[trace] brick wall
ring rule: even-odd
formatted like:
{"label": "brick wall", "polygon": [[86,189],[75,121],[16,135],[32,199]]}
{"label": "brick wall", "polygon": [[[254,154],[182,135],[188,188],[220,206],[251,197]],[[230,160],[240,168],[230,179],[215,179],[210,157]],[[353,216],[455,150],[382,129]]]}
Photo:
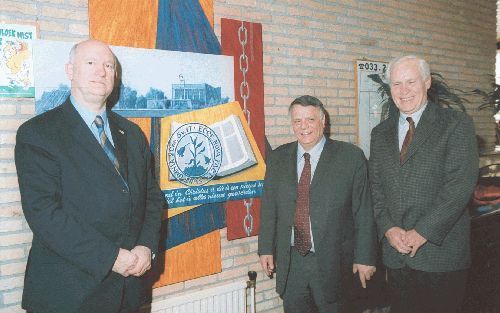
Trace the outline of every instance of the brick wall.
{"label": "brick wall", "polygon": [[[353,61],[364,57],[375,60],[386,61],[399,54],[418,53],[429,61],[432,70],[443,74],[450,86],[461,89],[489,89],[489,75],[494,75],[496,24],[496,2],[489,0],[471,0],[371,1],[346,0],[328,1],[296,0],[215,0],[215,31],[220,35],[220,18],[224,17],[263,23],[266,133],[273,147],[293,139],[286,114],[288,105],[297,95],[310,94],[317,96],[324,102],[331,117],[332,137],[352,142],[356,140],[356,113],[354,92]],[[20,308],[24,269],[32,235],[22,215],[13,155],[16,131],[19,125],[34,114],[34,101],[27,99],[0,99],[0,313],[23,312]],[[40,27],[41,38],[55,40],[79,40],[88,37],[88,23],[87,0],[0,0],[0,20],[19,22],[37,22]],[[274,280],[264,279],[256,256],[257,244],[256,237],[228,242],[225,229],[221,231],[222,239],[223,273],[153,290],[154,300],[158,300],[186,290],[194,290],[228,281],[245,280],[247,270],[258,270],[257,297],[257,312],[282,312],[281,303],[273,290]],[[494,141],[494,125],[489,111],[476,111],[477,99],[472,99],[467,112],[474,117],[478,134],[491,146]]]}

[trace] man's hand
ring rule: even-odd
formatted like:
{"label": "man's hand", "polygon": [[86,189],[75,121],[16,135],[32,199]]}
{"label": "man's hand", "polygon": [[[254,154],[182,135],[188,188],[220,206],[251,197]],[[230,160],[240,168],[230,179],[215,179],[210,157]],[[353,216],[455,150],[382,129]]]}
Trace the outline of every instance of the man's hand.
{"label": "man's hand", "polygon": [[263,269],[267,276],[271,278],[272,274],[274,270],[274,264],[273,255],[261,255],[260,258],[260,262]]}
{"label": "man's hand", "polygon": [[151,251],[148,247],[144,246],[135,246],[131,251],[133,254],[137,256],[138,260],[134,268],[133,268],[129,270],[129,274],[138,277],[142,276],[145,272],[151,268]]}
{"label": "man's hand", "polygon": [[365,265],[359,264],[353,264],[353,274],[356,274],[358,271],[360,281],[363,288],[366,288],[366,282],[370,280],[373,275],[376,271],[376,267],[374,266]]}
{"label": "man's hand", "polygon": [[427,241],[427,239],[422,236],[414,229],[407,231],[406,233],[404,241],[406,246],[411,247],[411,252],[410,257],[414,257],[419,248],[424,245]]}
{"label": "man's hand", "polygon": [[399,227],[393,227],[386,231],[385,235],[388,240],[390,245],[399,252],[403,254],[407,254],[412,250],[409,246],[405,244],[405,241],[406,231]]}
{"label": "man's hand", "polygon": [[112,271],[117,273],[125,277],[129,277],[130,273],[129,271],[135,267],[138,262],[138,257],[130,251],[125,249],[120,248],[119,253],[115,262],[113,266]]}

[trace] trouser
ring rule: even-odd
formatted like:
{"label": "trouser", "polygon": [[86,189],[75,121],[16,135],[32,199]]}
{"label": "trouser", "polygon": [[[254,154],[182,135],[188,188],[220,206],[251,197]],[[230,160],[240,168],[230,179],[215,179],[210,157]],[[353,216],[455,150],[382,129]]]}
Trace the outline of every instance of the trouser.
{"label": "trouser", "polygon": [[464,294],[467,277],[467,270],[454,271],[450,272],[425,272],[412,269],[406,267],[401,269],[392,269],[388,268],[388,280],[391,302],[391,313],[455,313],[460,312]]}
{"label": "trouser", "polygon": [[338,313],[342,312],[340,302],[328,303],[325,299],[324,294],[320,284],[318,264],[316,257],[314,253],[310,253],[305,256],[301,256],[293,246],[291,252],[290,268],[283,298],[284,313]]}

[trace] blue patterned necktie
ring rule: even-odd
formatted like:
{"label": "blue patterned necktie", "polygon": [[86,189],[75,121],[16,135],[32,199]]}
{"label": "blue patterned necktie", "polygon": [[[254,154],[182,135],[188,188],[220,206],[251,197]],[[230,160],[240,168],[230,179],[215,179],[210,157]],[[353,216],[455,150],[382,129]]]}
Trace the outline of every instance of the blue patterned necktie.
{"label": "blue patterned necktie", "polygon": [[97,115],[94,122],[97,128],[101,146],[110,160],[111,161],[118,172],[119,174],[119,165],[118,160],[116,156],[115,150],[113,146],[107,137],[105,132],[104,129],[104,122],[101,116]]}
{"label": "blue patterned necktie", "polygon": [[312,247],[310,229],[309,206],[309,192],[311,176],[311,172],[310,153],[304,153],[305,162],[298,185],[296,206],[294,220],[295,227],[294,230],[294,246],[303,257],[309,252]]}

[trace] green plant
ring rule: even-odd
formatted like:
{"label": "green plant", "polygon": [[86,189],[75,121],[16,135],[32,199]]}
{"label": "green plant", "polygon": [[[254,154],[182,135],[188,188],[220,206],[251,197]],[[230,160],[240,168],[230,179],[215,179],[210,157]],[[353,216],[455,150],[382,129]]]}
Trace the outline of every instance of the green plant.
{"label": "green plant", "polygon": [[[470,93],[458,89],[449,87],[441,74],[432,72],[431,75],[431,86],[427,92],[429,100],[440,106],[451,108],[458,109],[464,112],[466,111],[465,103],[469,103],[470,101],[463,97]],[[382,98],[382,120],[393,114],[398,112],[398,111],[392,99],[389,85],[383,78],[383,74],[372,74],[367,76],[379,85],[378,92]]]}
{"label": "green plant", "polygon": [[491,89],[488,93],[484,91],[479,89],[475,89],[471,92],[481,97],[483,101],[478,107],[479,110],[490,108],[493,110],[494,114],[500,111],[500,85],[496,84],[494,75],[492,76]]}

